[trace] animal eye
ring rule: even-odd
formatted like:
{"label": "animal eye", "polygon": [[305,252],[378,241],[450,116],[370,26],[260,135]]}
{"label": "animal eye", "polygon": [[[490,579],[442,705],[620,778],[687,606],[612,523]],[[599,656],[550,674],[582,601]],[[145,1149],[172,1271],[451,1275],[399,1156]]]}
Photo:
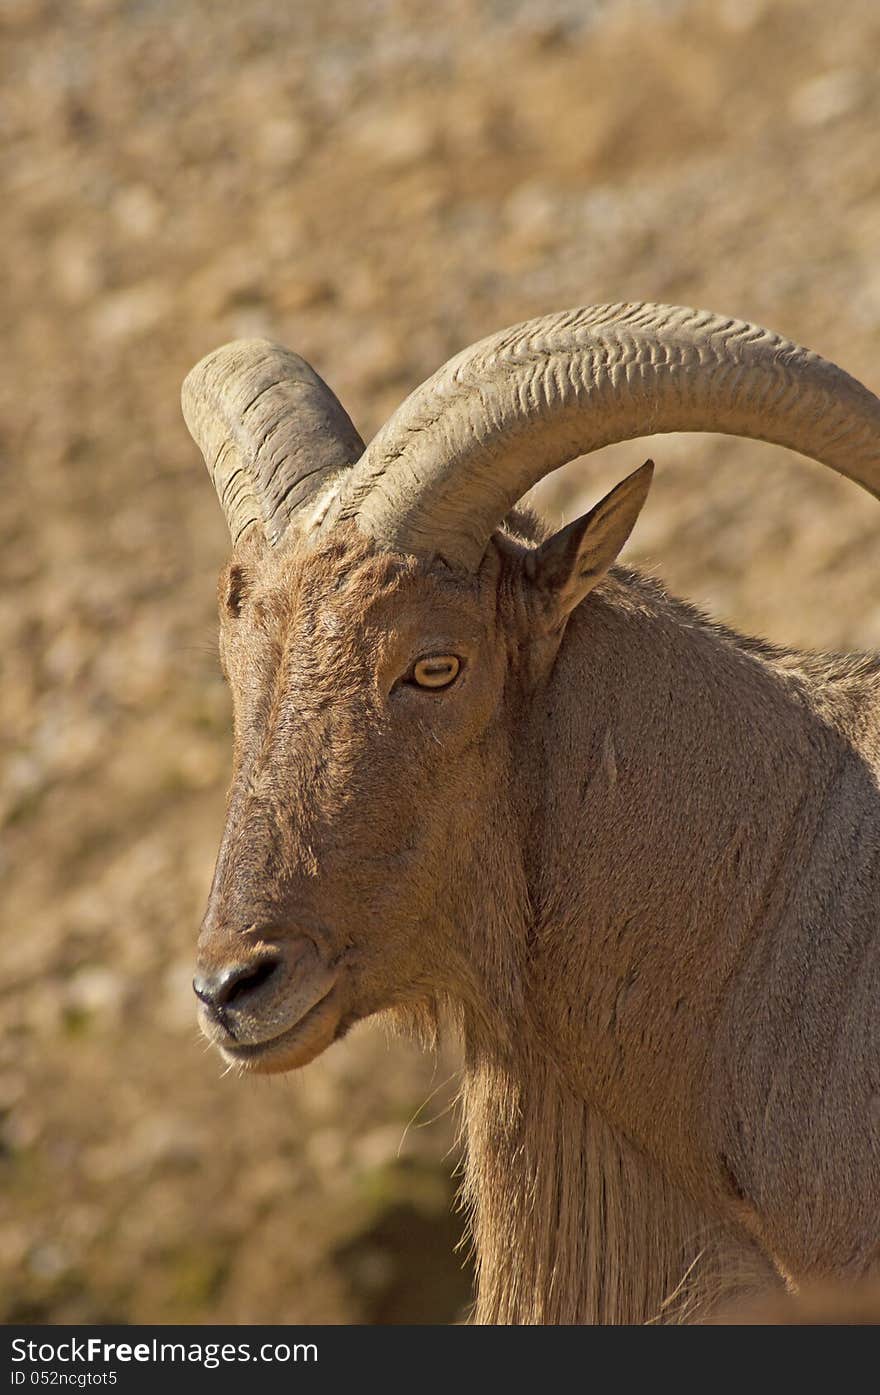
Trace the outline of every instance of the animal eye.
{"label": "animal eye", "polygon": [[460,660],[455,655],[430,655],[417,660],[412,671],[412,682],[420,687],[430,689],[441,689],[450,685],[458,676],[461,666]]}

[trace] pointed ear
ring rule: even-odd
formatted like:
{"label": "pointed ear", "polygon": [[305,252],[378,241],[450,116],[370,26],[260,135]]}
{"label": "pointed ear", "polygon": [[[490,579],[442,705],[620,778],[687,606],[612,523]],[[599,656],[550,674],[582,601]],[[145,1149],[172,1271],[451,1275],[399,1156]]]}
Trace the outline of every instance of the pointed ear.
{"label": "pointed ear", "polygon": [[570,524],[526,556],[526,574],[542,595],[543,603],[560,625],[610,569],[630,534],[647,496],[653,473],[653,462],[649,460],[637,470],[621,482],[588,513]]}

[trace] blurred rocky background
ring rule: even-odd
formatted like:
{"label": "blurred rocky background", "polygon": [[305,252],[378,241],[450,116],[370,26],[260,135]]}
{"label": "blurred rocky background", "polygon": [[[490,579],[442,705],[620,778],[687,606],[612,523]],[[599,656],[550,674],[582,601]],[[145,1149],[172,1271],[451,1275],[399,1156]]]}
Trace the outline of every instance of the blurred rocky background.
{"label": "blurred rocky background", "polygon": [[[0,1315],[8,1321],[450,1322],[467,1309],[469,1280],[453,1214],[455,1045],[434,1061],[367,1025],[296,1078],[240,1083],[198,1042],[190,990],[192,949],[221,825],[230,749],[228,701],[214,656],[214,578],[227,550],[222,514],[178,412],[179,382],[196,358],[233,335],[270,334],[305,354],[336,389],[367,438],[409,389],[460,347],[515,320],[591,300],[656,299],[702,305],[765,323],[820,350],[880,388],[880,6],[867,0],[463,0],[245,0],[4,0],[0,6],[3,368],[0,374],[0,735],[4,748],[0,817],[0,1013]],[[628,554],[720,617],[778,640],[833,647],[880,645],[880,510],[852,486],[775,450],[703,436],[625,445],[547,482],[542,499],[561,522],[651,452],[659,464],[656,486]]]}

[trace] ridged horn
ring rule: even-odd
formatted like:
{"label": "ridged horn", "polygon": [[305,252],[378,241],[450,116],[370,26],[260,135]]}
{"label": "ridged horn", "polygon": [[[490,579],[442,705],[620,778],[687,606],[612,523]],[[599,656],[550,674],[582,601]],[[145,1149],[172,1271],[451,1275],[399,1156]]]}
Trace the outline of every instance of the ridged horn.
{"label": "ridged horn", "polygon": [[326,522],[353,517],[381,546],[400,551],[438,555],[473,572],[478,567],[490,535],[510,508],[540,478],[570,460],[615,442],[663,432],[709,431],[767,440],[822,462],[880,497],[880,401],[857,381],[822,357],[755,325],[689,308],[630,303],[587,307],[532,320],[489,337],[456,356],[409,396],[375,437],[341,489]]}
{"label": "ridged horn", "polygon": [[182,386],[182,408],[187,427],[206,460],[235,545],[252,528],[261,527],[271,545],[278,543],[296,513],[308,506],[338,472],[354,463],[364,451],[363,442],[335,395],[306,361],[287,349],[265,340],[255,339],[230,342],[203,358],[189,373]]}

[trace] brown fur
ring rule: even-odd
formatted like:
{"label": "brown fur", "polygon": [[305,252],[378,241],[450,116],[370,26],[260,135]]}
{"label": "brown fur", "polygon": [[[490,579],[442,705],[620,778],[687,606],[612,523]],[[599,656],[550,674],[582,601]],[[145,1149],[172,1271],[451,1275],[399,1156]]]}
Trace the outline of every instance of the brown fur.
{"label": "brown fur", "polygon": [[[564,622],[533,582],[535,528],[523,519],[493,539],[476,578],[428,561],[374,554],[351,527],[314,551],[294,539],[278,550],[245,547],[221,580],[222,656],[235,699],[235,768],[225,831],[200,947],[207,968],[302,941],[335,981],[332,1036],[381,1009],[427,1031],[445,1014],[457,1021],[465,1043],[466,1202],[471,1213],[479,1276],[477,1319],[486,1322],[633,1322],[690,1318],[753,1275],[766,1284],[774,1269],[791,1284],[824,1276],[859,1276],[877,1267],[880,1242],[880,1067],[876,1027],[880,985],[879,665],[866,659],[821,658],[781,651],[716,626],[639,574],[616,568]],[[427,694],[399,681],[422,652],[462,654],[462,676],[449,691]],[[253,1000],[280,1023],[303,970],[289,967]],[[276,1066],[297,1065],[328,1043],[323,1040]]]}
{"label": "brown fur", "polygon": [[875,1282],[844,1284],[827,1283],[809,1286],[799,1294],[777,1292],[758,1296],[750,1300],[723,1305],[710,1320],[714,1325],[880,1325],[880,1286]]}

